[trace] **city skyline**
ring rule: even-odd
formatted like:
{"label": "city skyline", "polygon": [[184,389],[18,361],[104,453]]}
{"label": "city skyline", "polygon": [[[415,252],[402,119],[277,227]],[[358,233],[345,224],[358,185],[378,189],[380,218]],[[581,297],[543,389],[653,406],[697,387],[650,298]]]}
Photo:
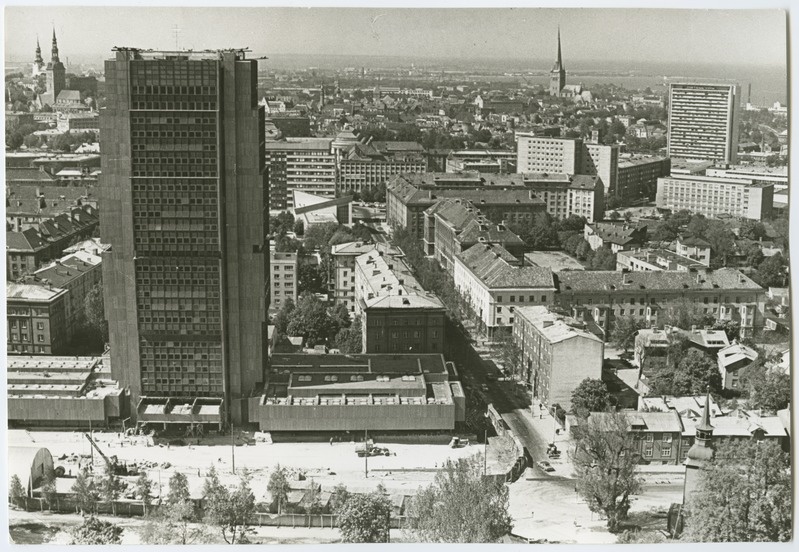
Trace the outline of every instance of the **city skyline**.
{"label": "city skyline", "polygon": [[[424,59],[460,58],[465,59],[529,59],[537,65],[552,62],[558,25],[562,30],[564,57],[569,69],[583,62],[622,59],[628,63],[664,63],[675,59],[691,60],[691,64],[722,64],[786,66],[786,13],[781,10],[686,10],[624,9],[607,9],[491,8],[491,18],[479,16],[488,9],[250,8],[235,9],[162,7],[150,8],[145,15],[135,8],[111,8],[11,7],[6,10],[6,61],[27,61],[35,47],[37,37],[49,36],[54,26],[63,50],[82,63],[88,58],[104,59],[115,45],[159,49],[175,49],[176,41],[174,26],[178,26],[177,47],[191,49],[249,47],[255,55],[288,55],[395,56]],[[297,42],[292,29],[307,29],[301,44]],[[648,32],[654,17],[658,23],[658,34]],[[90,15],[93,25],[88,29],[79,23]],[[236,28],[235,41],[227,35],[230,28]],[[146,25],[130,24],[146,16]],[[327,32],[334,22],[337,33]]]}

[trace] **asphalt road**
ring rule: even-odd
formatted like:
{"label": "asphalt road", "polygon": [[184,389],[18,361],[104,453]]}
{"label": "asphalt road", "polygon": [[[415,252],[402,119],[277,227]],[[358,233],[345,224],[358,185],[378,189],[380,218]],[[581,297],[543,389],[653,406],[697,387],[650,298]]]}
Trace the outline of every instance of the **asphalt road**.
{"label": "asphalt road", "polygon": [[[463,373],[466,385],[480,388],[485,385],[488,392],[482,392],[487,403],[491,403],[508,425],[516,434],[536,462],[547,458],[546,453],[549,437],[540,435],[523,414],[529,407],[529,399],[523,399],[512,391],[516,383],[495,381],[501,374],[488,353],[479,354],[468,337],[458,330],[448,327],[449,357]],[[535,466],[536,472],[543,476],[544,472]]]}

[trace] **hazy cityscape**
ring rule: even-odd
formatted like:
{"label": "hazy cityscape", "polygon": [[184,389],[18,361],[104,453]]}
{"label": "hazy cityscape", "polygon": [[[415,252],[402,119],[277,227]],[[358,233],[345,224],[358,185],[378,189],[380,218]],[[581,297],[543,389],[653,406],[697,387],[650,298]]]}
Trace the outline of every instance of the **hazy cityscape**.
{"label": "hazy cityscape", "polygon": [[792,539],[791,342],[787,33],[785,12],[675,10],[13,7],[6,9],[5,114],[8,503],[10,542],[20,544],[191,544],[465,543],[634,544],[702,542],[784,542]]}

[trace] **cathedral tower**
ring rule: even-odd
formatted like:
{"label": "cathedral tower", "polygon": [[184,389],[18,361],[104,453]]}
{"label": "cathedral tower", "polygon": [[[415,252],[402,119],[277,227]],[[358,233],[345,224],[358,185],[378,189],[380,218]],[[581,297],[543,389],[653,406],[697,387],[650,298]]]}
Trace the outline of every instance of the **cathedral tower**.
{"label": "cathedral tower", "polygon": [[551,96],[559,96],[566,83],[566,72],[562,60],[561,47],[560,30],[558,27],[558,40],[557,59],[550,73],[550,81],[549,92]]}
{"label": "cathedral tower", "polygon": [[32,65],[32,76],[36,77],[44,72],[45,65],[44,61],[42,57],[41,49],[38,37],[37,38],[37,44],[35,52],[35,59]]}
{"label": "cathedral tower", "polygon": [[46,91],[42,96],[43,103],[54,106],[60,92],[66,88],[66,73],[64,64],[60,61],[57,40],[54,28],[53,31],[51,54],[51,60],[46,69],[47,80]]}

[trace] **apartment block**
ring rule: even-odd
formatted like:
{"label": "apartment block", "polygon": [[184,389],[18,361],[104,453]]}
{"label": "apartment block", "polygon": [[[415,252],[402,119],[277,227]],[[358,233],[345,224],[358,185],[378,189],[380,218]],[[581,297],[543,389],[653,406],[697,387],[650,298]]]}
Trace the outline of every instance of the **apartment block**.
{"label": "apartment block", "polygon": [[709,217],[730,216],[758,220],[770,217],[773,209],[774,183],[757,182],[748,178],[724,178],[703,176],[673,175],[658,179],[656,204],[658,209],[673,211],[686,210]]}
{"label": "apartment block", "polygon": [[576,175],[540,173],[523,174],[525,184],[546,204],[546,211],[551,215],[559,219],[565,219],[572,215],[584,217],[590,222],[603,219],[604,213],[604,205],[605,189],[602,179],[596,175],[580,174]]}
{"label": "apartment block", "polygon": [[669,90],[668,156],[696,160],[707,160],[723,163],[733,163],[737,162],[738,136],[739,132],[740,86],[732,84],[685,83],[670,83]]}
{"label": "apartment block", "polygon": [[103,143],[101,196],[105,210],[100,232],[113,248],[103,256],[106,313],[109,323],[112,370],[121,387],[129,390],[133,408],[132,417],[151,423],[240,423],[247,418],[246,399],[263,379],[266,357],[266,315],[269,304],[268,191],[264,147],[264,110],[257,105],[257,60],[246,60],[244,50],[166,52],[119,47],[105,65],[107,103],[100,116]]}
{"label": "apartment block", "polygon": [[360,242],[349,242],[347,243],[332,245],[331,250],[332,268],[330,276],[329,286],[334,302],[338,304],[344,304],[352,316],[354,316],[356,306],[355,279],[355,259],[359,256],[375,249],[383,248],[384,253],[389,249],[389,245]]}
{"label": "apartment block", "polygon": [[61,353],[68,342],[71,334],[66,315],[66,304],[68,300],[68,291],[45,284],[28,284],[6,283],[7,318],[7,351],[8,355],[23,354],[51,355]]}
{"label": "apartment block", "polygon": [[581,139],[542,136],[527,132],[517,132],[517,173],[564,173],[570,175],[597,175],[604,185],[604,195],[616,195],[618,173],[619,145],[607,145],[585,142]]}
{"label": "apartment block", "polygon": [[270,210],[285,210],[293,207],[292,192],[296,190],[329,198],[335,197],[336,185],[336,167],[335,156],[331,149],[332,140],[323,138],[294,138],[283,141],[265,141],[266,162],[268,169],[268,181],[270,193]]}
{"label": "apartment block", "polygon": [[455,256],[454,277],[455,288],[468,303],[490,337],[496,333],[513,327],[516,307],[533,305],[551,305],[556,291],[551,270],[535,266],[522,266],[517,259],[501,246],[480,243]]}
{"label": "apartment block", "polygon": [[532,222],[537,214],[545,212],[546,208],[545,203],[531,189],[527,188],[522,175],[511,175],[468,173],[457,174],[439,173],[423,173],[398,175],[391,180],[387,187],[387,199],[386,214],[388,224],[395,228],[406,228],[421,241],[424,237],[425,220],[425,211],[440,200],[450,198],[458,198],[472,203],[488,219],[497,224],[503,224]]}
{"label": "apartment block", "polygon": [[659,325],[659,313],[687,306],[696,308],[720,322],[735,321],[740,323],[742,337],[747,337],[764,325],[765,302],[766,291],[745,275],[734,269],[722,268],[708,273],[697,273],[677,271],[641,272],[594,271],[562,271],[555,274],[558,291],[554,297],[555,304],[567,310],[574,317],[586,323],[589,330],[598,335],[607,335],[618,317],[631,316],[650,327]]}
{"label": "apartment block", "polygon": [[403,259],[404,255],[375,249],[355,258],[355,286],[356,292],[355,313],[361,315],[363,327],[363,352],[368,353],[401,353],[405,354],[440,353],[444,351],[445,308],[437,296],[423,289]]}
{"label": "apartment block", "polygon": [[469,201],[458,199],[444,199],[425,211],[426,221],[425,226],[424,245],[425,251],[437,261],[441,267],[451,273],[454,268],[454,256],[479,243],[500,245],[516,256],[522,257],[526,245],[521,238],[502,224],[496,224],[488,219]]}
{"label": "apartment block", "polygon": [[298,257],[297,253],[282,252],[270,251],[270,270],[271,274],[270,283],[270,302],[269,309],[273,311],[279,311],[288,300],[293,301],[296,305],[298,297],[298,283],[299,277],[298,266]]}
{"label": "apartment block", "polygon": [[584,329],[584,325],[570,318],[551,312],[546,305],[517,307],[513,328],[513,340],[521,352],[521,359],[526,379],[531,385],[533,396],[548,406],[557,404],[567,411],[571,411],[571,393],[586,378],[601,379],[604,354],[604,344],[601,339]]}
{"label": "apartment block", "polygon": [[668,176],[670,172],[671,162],[669,158],[653,156],[628,156],[619,160],[617,177],[614,197],[618,199],[623,206],[635,205],[655,200],[656,196],[658,178]]}

